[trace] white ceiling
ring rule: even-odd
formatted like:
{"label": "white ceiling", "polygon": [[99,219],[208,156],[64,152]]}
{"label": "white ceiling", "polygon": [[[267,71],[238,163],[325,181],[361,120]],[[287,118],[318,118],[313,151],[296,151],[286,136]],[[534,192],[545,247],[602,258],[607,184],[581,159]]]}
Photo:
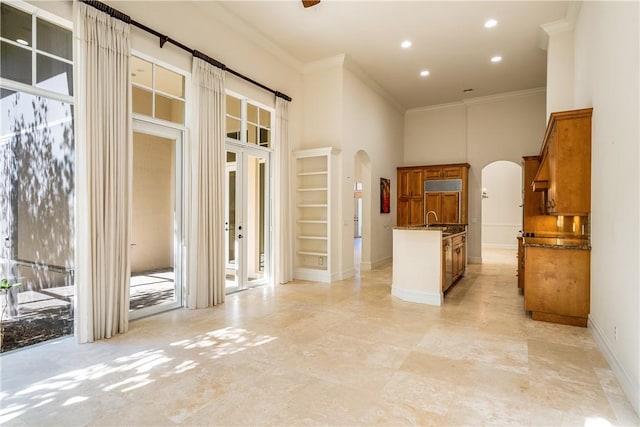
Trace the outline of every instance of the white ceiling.
{"label": "white ceiling", "polygon": [[[569,2],[547,1],[354,1],[322,0],[319,5],[304,10],[299,0],[279,1],[221,1],[216,3],[251,27],[303,65],[343,54],[357,65],[401,106],[406,109],[455,102],[470,98],[546,86],[546,64],[545,37],[540,25],[566,18]],[[498,19],[498,25],[491,29],[484,29],[484,22],[490,18]],[[400,43],[407,38],[414,43],[410,49],[400,49]],[[503,61],[494,65],[489,59],[495,55],[502,55]],[[421,69],[429,69],[430,75],[426,78],[418,77]],[[214,7],[213,3],[202,2],[201,7]],[[474,89],[465,95],[462,89]]]}

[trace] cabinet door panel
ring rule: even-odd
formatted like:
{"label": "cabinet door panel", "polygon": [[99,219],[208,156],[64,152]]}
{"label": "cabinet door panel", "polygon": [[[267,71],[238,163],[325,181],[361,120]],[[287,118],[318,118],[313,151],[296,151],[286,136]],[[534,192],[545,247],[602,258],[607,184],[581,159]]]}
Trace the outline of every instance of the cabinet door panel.
{"label": "cabinet door panel", "polygon": [[404,198],[402,199],[398,199],[397,208],[397,226],[405,226],[409,224],[410,214],[410,204],[408,199]]}
{"label": "cabinet door panel", "polygon": [[405,170],[398,170],[398,197],[410,197],[410,189],[409,180],[410,176],[409,171]]}
{"label": "cabinet door panel", "polygon": [[422,169],[410,170],[409,185],[410,192],[413,197],[419,196],[421,197],[424,191],[424,187],[422,175]]}
{"label": "cabinet door panel", "polygon": [[460,167],[447,167],[442,169],[442,178],[445,179],[449,179],[462,178],[462,171]]}
{"label": "cabinet door panel", "polygon": [[[442,193],[426,193],[425,198],[425,214],[430,211],[436,212],[437,218],[437,222],[442,222],[442,213],[441,209],[442,199]],[[432,215],[429,219],[430,222],[434,222],[435,220]]]}
{"label": "cabinet door panel", "polygon": [[442,169],[440,168],[425,168],[424,171],[424,179],[427,180],[434,180],[441,179],[442,177]]}
{"label": "cabinet door panel", "polygon": [[423,203],[422,198],[417,198],[415,197],[410,199],[409,203],[410,205],[410,212],[409,225],[417,225],[424,224]]}
{"label": "cabinet door panel", "polygon": [[459,215],[459,193],[455,192],[443,192],[441,198],[442,202],[441,206],[442,218],[439,222],[448,223],[458,223],[460,218]]}

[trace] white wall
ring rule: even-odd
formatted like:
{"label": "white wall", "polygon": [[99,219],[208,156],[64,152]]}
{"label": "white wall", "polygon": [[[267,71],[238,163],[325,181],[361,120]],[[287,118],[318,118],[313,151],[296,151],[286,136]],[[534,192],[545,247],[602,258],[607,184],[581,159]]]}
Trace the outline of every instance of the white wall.
{"label": "white wall", "polygon": [[405,140],[403,158],[405,166],[418,166],[428,164],[461,163],[467,162],[467,106],[462,103],[408,110],[405,115]]}
{"label": "white wall", "polygon": [[342,133],[343,89],[342,85],[343,77],[343,64],[344,56],[340,56],[305,65],[304,69],[303,108],[303,115],[302,138],[298,145],[295,149],[303,149],[327,147],[341,148],[343,139]]}
{"label": "white wall", "polygon": [[[392,229],[396,222],[396,167],[402,164],[403,112],[385,97],[360,71],[347,61],[347,67],[344,71],[344,114],[343,127],[344,131],[343,150],[343,257],[346,269],[353,267],[353,225],[354,211],[353,194],[355,157],[359,150],[365,151],[370,160],[371,183],[363,183],[363,191],[369,191],[369,206],[363,206],[363,211],[369,210],[370,238],[367,243],[367,236],[363,235],[363,263],[366,255],[364,245],[369,245],[371,267],[375,267],[391,259],[393,238]],[[391,178],[391,196],[392,206],[390,214],[380,214],[380,178]]]}
{"label": "white wall", "polygon": [[572,29],[562,21],[555,25],[543,26],[550,35],[547,53],[547,119],[552,112],[568,110],[572,109],[573,103],[573,94],[574,86],[573,82],[574,56],[574,35]]}
{"label": "white wall", "polygon": [[[640,115],[639,100],[640,53],[639,2],[584,2],[576,23],[575,34],[575,109],[593,106],[592,137],[592,203],[591,304],[590,323],[616,376],[635,408],[640,413],[640,335],[639,331],[640,281],[640,230],[639,119]],[[617,332],[617,340],[614,334],[614,327]]]}
{"label": "white wall", "polygon": [[482,190],[486,189],[487,198],[481,198],[482,210],[482,247],[494,248],[517,249],[517,234],[522,228],[522,167],[518,164],[508,161],[498,161],[485,166],[482,172]]}
{"label": "white wall", "polygon": [[471,166],[469,173],[469,200],[468,257],[470,262],[481,262],[481,184],[483,167],[492,162],[500,160],[506,160],[519,164],[522,156],[539,154],[545,129],[546,98],[544,89],[536,89],[527,91],[509,93],[496,96],[471,99],[459,104],[451,104],[407,111],[405,118],[404,163],[410,165],[454,163],[468,162]]}

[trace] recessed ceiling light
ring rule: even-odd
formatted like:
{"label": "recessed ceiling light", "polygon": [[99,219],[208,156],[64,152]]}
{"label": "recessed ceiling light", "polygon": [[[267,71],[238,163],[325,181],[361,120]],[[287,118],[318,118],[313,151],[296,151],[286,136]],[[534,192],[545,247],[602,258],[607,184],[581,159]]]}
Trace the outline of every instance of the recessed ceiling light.
{"label": "recessed ceiling light", "polygon": [[421,71],[420,72],[420,76],[424,77],[429,76],[430,72],[427,70],[423,70]]}
{"label": "recessed ceiling light", "polygon": [[16,39],[16,42],[23,45],[28,46],[29,44],[26,40],[22,39]]}
{"label": "recessed ceiling light", "polygon": [[502,57],[500,56],[494,56],[491,58],[491,62],[496,63],[500,62],[502,61]]}
{"label": "recessed ceiling light", "polygon": [[496,26],[498,22],[497,20],[492,18],[492,19],[487,20],[484,25],[486,29],[487,28],[492,28]]}
{"label": "recessed ceiling light", "polygon": [[412,42],[408,40],[406,40],[402,42],[401,45],[402,48],[406,49],[412,46]]}

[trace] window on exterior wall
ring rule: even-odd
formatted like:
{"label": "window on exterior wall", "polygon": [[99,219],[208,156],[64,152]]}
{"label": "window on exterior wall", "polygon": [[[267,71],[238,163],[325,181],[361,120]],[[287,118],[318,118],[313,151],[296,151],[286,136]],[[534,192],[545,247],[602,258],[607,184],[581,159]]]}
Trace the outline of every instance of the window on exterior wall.
{"label": "window on exterior wall", "polygon": [[244,98],[240,98],[230,94],[226,94],[226,133],[227,139],[268,148],[271,148],[272,138],[272,112],[253,103],[249,100]]}
{"label": "window on exterior wall", "polygon": [[73,333],[74,260],[74,199],[73,66],[71,25],[45,13],[26,3],[0,4],[0,188],[0,278],[19,285],[3,292],[0,302],[2,312],[3,336],[1,351],[11,350]]}
{"label": "window on exterior wall", "polygon": [[1,66],[1,77],[17,82],[65,95],[73,96],[73,69],[72,46],[72,32],[68,30],[30,13],[2,3],[0,7],[1,20],[0,27],[0,47],[3,60]]}
{"label": "window on exterior wall", "polygon": [[131,61],[132,91],[133,112],[139,114],[179,124],[185,124],[185,76],[159,65],[136,56],[132,56]]}

